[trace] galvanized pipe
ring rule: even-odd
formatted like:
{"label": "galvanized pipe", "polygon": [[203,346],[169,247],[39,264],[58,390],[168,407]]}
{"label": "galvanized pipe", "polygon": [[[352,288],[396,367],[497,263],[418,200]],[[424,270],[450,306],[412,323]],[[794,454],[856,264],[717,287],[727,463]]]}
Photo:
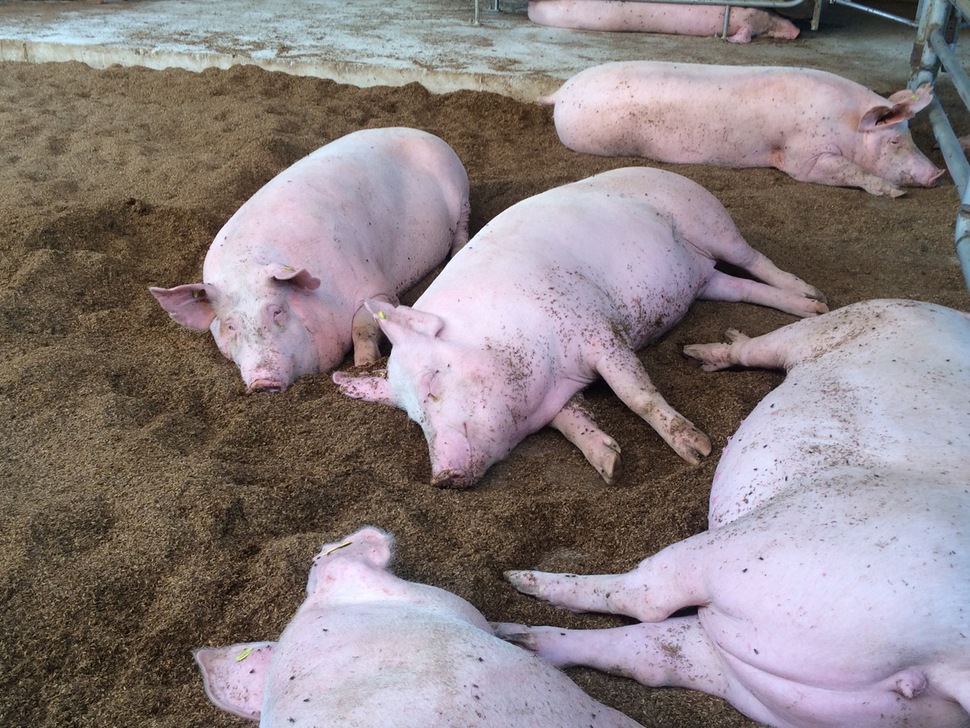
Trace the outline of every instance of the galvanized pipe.
{"label": "galvanized pipe", "polygon": [[888,12],[853,2],[852,0],[830,0],[830,4],[835,4],[861,11],[900,23],[913,28],[919,27],[917,22]]}

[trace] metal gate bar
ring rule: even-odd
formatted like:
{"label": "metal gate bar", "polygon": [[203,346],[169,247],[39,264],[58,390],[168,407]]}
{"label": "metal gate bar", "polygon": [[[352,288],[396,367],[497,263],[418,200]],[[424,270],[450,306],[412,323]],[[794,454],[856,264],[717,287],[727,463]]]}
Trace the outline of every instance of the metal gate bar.
{"label": "metal gate bar", "polygon": [[[925,83],[935,83],[941,69],[946,71],[964,105],[970,109],[970,78],[962,67],[954,51],[960,26],[970,15],[970,0],[924,0],[921,5],[916,41],[913,51],[913,73],[909,85],[912,90]],[[957,188],[960,200],[955,226],[954,238],[956,250],[967,286],[970,288],[970,183],[970,165],[939,98],[935,96],[929,107],[929,119],[949,172]]]}

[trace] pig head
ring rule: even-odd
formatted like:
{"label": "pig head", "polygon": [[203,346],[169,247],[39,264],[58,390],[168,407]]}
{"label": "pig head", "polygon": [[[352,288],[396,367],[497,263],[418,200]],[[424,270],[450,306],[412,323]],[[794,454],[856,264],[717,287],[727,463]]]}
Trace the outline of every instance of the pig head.
{"label": "pig head", "polygon": [[456,595],[433,586],[405,581],[389,573],[393,537],[377,528],[366,527],[337,542],[326,544],[313,560],[305,599],[277,641],[264,641],[201,649],[194,654],[209,698],[217,707],[270,728],[329,725],[336,726],[423,728],[440,725],[499,728],[638,728],[635,722],[590,698],[562,673],[494,636],[488,622],[471,604]]}
{"label": "pig head", "polygon": [[392,345],[393,356],[388,359],[387,370],[376,375],[335,372],[333,378],[347,396],[401,408],[422,428],[429,447],[433,486],[463,488],[476,483],[491,465],[505,458],[522,438],[545,425],[557,414],[557,406],[536,408],[536,401],[542,399],[547,382],[553,382],[557,372],[532,349],[522,357],[509,355],[508,346],[485,335],[472,346],[443,332],[445,321],[435,314],[402,305],[397,307],[378,301],[367,301],[364,306],[373,314]]}
{"label": "pig head", "polygon": [[280,392],[299,376],[333,368],[344,358],[344,342],[326,333],[339,325],[336,315],[326,307],[315,294],[322,282],[305,270],[281,264],[259,267],[245,287],[246,295],[211,284],[187,284],[168,289],[152,288],[151,292],[177,323],[196,331],[210,330],[220,351],[237,365],[249,391]]}

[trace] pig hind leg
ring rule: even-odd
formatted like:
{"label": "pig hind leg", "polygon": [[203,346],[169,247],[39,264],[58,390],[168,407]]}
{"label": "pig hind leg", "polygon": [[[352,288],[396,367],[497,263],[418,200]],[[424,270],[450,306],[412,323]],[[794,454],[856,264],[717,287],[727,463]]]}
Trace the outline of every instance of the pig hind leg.
{"label": "pig hind leg", "polygon": [[495,634],[501,638],[535,653],[546,662],[560,668],[583,666],[634,679],[649,687],[675,686],[698,690],[724,698],[729,695],[729,680],[715,647],[695,616],[669,619],[659,623],[643,623],[611,629],[574,630],[545,626],[530,627],[516,624],[501,623],[494,625]]}
{"label": "pig hind leg", "polygon": [[582,403],[582,397],[576,394],[551,421],[549,426],[557,430],[582,451],[587,460],[591,463],[607,484],[613,484],[619,476],[621,469],[620,448],[614,439],[600,429]]}
{"label": "pig hind leg", "polygon": [[632,351],[617,345],[597,363],[597,371],[621,400],[634,412],[642,418],[686,461],[695,465],[699,463],[701,458],[711,453],[711,443],[706,435],[669,405],[653,385],[642,365]]}
{"label": "pig hind leg", "polygon": [[717,259],[741,269],[755,277],[757,281],[736,277],[715,269],[711,278],[699,294],[700,298],[707,300],[742,301],[771,307],[801,317],[817,315],[828,311],[825,297],[819,290],[792,274],[780,269],[769,259],[746,243],[738,232],[729,230],[701,247]]}

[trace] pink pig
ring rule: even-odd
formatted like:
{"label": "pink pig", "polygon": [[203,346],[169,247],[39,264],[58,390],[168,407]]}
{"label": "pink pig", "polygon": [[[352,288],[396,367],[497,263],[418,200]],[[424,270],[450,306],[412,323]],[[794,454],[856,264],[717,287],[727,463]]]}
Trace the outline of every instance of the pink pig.
{"label": "pink pig", "polygon": [[467,175],[455,152],[442,140],[426,132],[402,127],[356,131],[321,148],[274,177],[235,213],[217,235],[203,263],[203,283],[149,289],[175,321],[193,330],[210,329],[221,352],[237,364],[249,391],[284,391],[298,376],[334,369],[353,345],[355,363],[362,366],[379,360],[379,330],[361,304],[370,297],[396,302],[396,295],[411,286],[466,242],[469,208]]}
{"label": "pink pig", "polygon": [[[500,624],[497,633],[526,646],[557,666],[586,665],[635,679],[648,686],[680,686],[719,695],[755,721],[787,728],[969,728],[970,718],[970,315],[929,303],[883,300],[860,303],[752,339],[730,330],[730,344],[690,345],[684,350],[712,371],[736,365],[786,369],[787,379],[754,409],[730,440],[713,478],[708,531],[669,546],[624,575],[582,576],[513,570],[506,576],[519,590],[571,610],[624,614],[642,620],[640,624],[588,631]],[[698,607],[695,615],[670,616],[687,607]]]}
{"label": "pink pig", "polygon": [[[780,270],[743,240],[723,206],[705,189],[684,177],[661,170],[639,167],[614,170],[528,198],[498,215],[453,259],[411,308],[367,301],[393,346],[385,372],[350,374],[336,371],[333,379],[347,395],[401,407],[422,427],[430,448],[433,485],[462,488],[474,484],[492,464],[504,458],[527,435],[549,424],[575,443],[609,484],[619,472],[619,445],[598,428],[575,395],[600,376],[631,409],[645,419],[681,457],[694,464],[711,450],[707,437],[669,405],[655,389],[634,351],[676,325],[696,298],[761,303],[802,317],[827,311],[818,290]],[[765,283],[734,277],[714,269],[720,259],[746,270]]]}
{"label": "pink pig", "polygon": [[895,93],[888,100],[847,79],[826,72],[803,68],[727,66],[636,61],[603,64],[581,71],[550,96],[538,102],[555,104],[554,121],[561,142],[574,151],[610,156],[636,155],[664,162],[711,164],[735,168],[775,167],[797,180],[836,186],[859,187],[875,195],[904,195],[901,185],[932,186],[942,173],[914,146],[907,121],[932,101],[931,85]]}
{"label": "pink pig", "polygon": [[[725,10],[723,6],[690,5],[656,2],[636,2],[625,0],[531,0],[528,4],[528,17],[533,22],[548,26],[586,30],[660,33],[708,37],[722,33]],[[774,13],[756,8],[732,7],[730,11],[727,40],[736,43],[749,43],[753,37],[760,35],[781,39],[795,39],[800,31],[792,22]]]}
{"label": "pink pig", "polygon": [[637,728],[638,724],[588,696],[563,673],[493,635],[491,626],[475,608],[460,597],[433,586],[404,581],[389,572],[392,537],[374,528],[365,528],[336,543],[325,545],[314,560],[307,586],[307,597],[277,642],[260,642],[197,650],[195,657],[203,675],[206,692],[216,706],[266,727],[353,726],[359,728],[427,728],[431,726],[467,726],[471,728]]}

